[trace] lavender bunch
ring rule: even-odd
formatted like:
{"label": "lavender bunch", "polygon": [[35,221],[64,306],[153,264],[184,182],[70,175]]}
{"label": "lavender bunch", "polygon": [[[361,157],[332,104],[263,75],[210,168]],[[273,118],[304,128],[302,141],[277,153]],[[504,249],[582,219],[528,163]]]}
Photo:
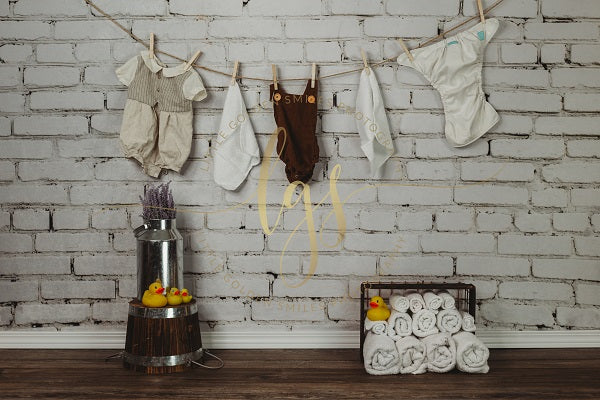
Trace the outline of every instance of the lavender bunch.
{"label": "lavender bunch", "polygon": [[155,219],[174,219],[176,214],[172,191],[169,187],[170,183],[161,184],[156,187],[149,185],[144,185],[144,196],[140,196],[140,200],[143,206],[142,217],[144,220]]}

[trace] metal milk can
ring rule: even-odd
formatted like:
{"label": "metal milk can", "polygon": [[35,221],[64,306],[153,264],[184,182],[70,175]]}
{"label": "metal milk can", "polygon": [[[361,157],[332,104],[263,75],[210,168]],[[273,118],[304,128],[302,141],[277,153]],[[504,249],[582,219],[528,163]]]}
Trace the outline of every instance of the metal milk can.
{"label": "metal milk can", "polygon": [[183,239],[176,227],[176,219],[152,219],[143,221],[145,223],[134,230],[134,234],[137,240],[137,297],[141,302],[144,291],[148,289],[149,285],[159,279],[167,293],[171,287],[181,288],[183,284]]}

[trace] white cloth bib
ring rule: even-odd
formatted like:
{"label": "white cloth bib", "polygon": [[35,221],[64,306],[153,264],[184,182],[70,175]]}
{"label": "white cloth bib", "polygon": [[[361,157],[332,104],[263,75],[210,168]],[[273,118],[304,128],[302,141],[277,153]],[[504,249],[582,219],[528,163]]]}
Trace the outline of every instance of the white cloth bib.
{"label": "white cloth bib", "polygon": [[382,168],[387,159],[394,153],[394,147],[390,132],[389,124],[385,112],[383,100],[377,80],[373,71],[369,69],[364,69],[361,74],[359,88],[357,93],[355,118],[357,122],[357,127],[361,141],[361,148],[370,162],[371,176],[378,179],[382,173]]}
{"label": "white cloth bib", "polygon": [[213,143],[212,147],[214,174],[214,179],[217,184],[227,190],[236,190],[246,178],[251,168],[260,162],[260,154],[254,131],[252,126],[237,81],[228,90],[226,97],[219,131]]}

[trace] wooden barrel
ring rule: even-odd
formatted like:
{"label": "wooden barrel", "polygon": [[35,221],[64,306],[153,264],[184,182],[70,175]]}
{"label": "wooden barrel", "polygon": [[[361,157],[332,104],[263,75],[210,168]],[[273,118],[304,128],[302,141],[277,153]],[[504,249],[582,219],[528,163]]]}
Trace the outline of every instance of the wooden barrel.
{"label": "wooden barrel", "polygon": [[129,308],[125,350],[123,354],[123,362],[126,367],[134,370],[154,374],[179,372],[184,370],[192,364],[190,362],[199,360],[203,354],[196,300],[193,299],[190,303],[177,306],[169,306],[161,308],[153,308],[145,307],[139,300],[134,300],[129,303]]}

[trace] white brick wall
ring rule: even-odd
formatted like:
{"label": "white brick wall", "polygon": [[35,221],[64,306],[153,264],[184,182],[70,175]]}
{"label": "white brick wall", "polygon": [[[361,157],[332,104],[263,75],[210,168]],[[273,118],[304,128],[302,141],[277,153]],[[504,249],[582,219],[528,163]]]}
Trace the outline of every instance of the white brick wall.
{"label": "white brick wall", "polygon": [[[177,203],[184,207],[177,220],[185,239],[186,284],[202,300],[201,319],[219,324],[257,324],[275,326],[356,320],[358,284],[365,279],[463,281],[477,284],[482,322],[492,328],[600,328],[600,227],[600,3],[596,0],[509,0],[492,11],[502,25],[484,54],[483,89],[501,115],[501,122],[475,143],[463,148],[451,148],[443,137],[444,116],[440,96],[415,70],[390,63],[375,70],[383,92],[396,150],[382,182],[371,180],[352,116],[331,104],[354,106],[358,73],[322,81],[319,140],[322,165],[310,185],[312,201],[316,203],[329,191],[328,173],[337,163],[343,167],[338,187],[347,224],[347,234],[337,246],[335,217],[323,221],[332,206],[329,197],[315,214],[317,228],[325,221],[315,276],[299,288],[290,287],[311,273],[307,223],[301,225],[281,261],[281,250],[304,214],[300,206],[285,212],[271,237],[263,233],[256,205],[257,168],[251,174],[251,181],[236,192],[225,192],[213,183],[210,154],[229,78],[200,70],[210,98],[195,105],[194,147],[182,175],[170,173],[160,181],[172,181]],[[126,93],[113,71],[142,48],[80,0],[13,0],[0,2],[0,304],[0,326],[9,330],[47,324],[124,325],[127,301],[136,294],[135,241],[130,230],[140,223],[138,197],[148,179],[133,162],[122,158],[118,137]],[[97,0],[97,4],[142,38],[155,31],[158,48],[188,58],[197,48],[204,52],[198,62],[228,72],[235,60],[242,60],[240,74],[270,77],[270,63],[277,63],[282,77],[307,77],[311,61],[319,63],[321,75],[359,67],[361,46],[373,61],[399,54],[396,36],[422,40],[477,13],[474,0],[321,0],[294,1],[240,0]],[[275,125],[268,103],[268,85],[247,79],[241,85],[262,150]],[[286,183],[281,162],[276,162],[267,193],[269,225],[275,224]],[[249,203],[226,212],[204,213],[229,208],[244,200]]]}

